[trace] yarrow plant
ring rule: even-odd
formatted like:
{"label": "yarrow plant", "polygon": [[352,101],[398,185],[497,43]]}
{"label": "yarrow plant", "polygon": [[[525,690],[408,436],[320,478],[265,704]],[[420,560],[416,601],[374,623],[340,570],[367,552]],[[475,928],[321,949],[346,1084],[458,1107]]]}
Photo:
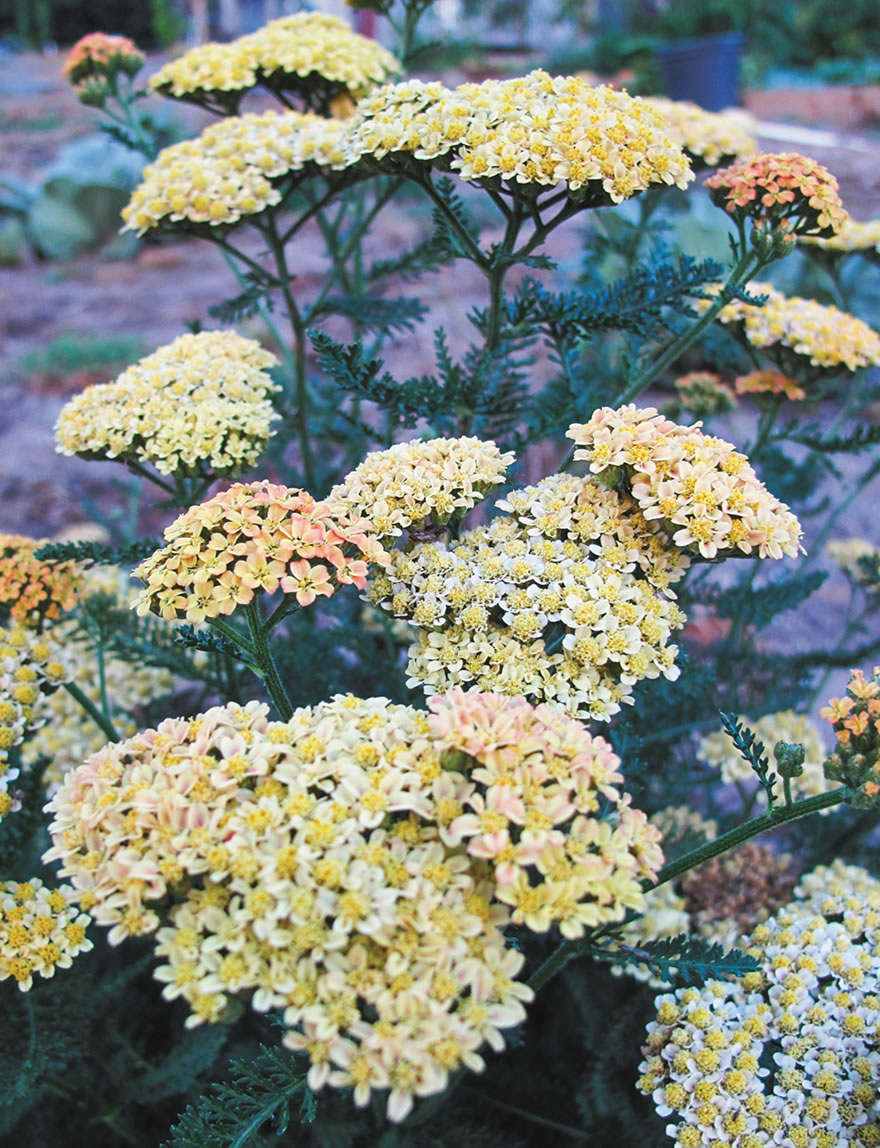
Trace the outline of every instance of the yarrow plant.
{"label": "yarrow plant", "polygon": [[[747,121],[543,70],[461,83],[413,76],[428,0],[357,2],[381,16],[388,47],[319,12],[295,12],[230,42],[195,46],[142,80],[139,49],[100,35],[76,46],[65,71],[111,132],[148,162],[121,220],[131,242],[211,243],[231,274],[208,311],[121,374],[64,404],[56,439],[72,469],[115,459],[116,485],[100,494],[101,521],[48,540],[0,534],[0,947],[6,1051],[0,1051],[0,1140],[226,1148],[275,1144],[524,1145],[549,1136],[604,1146],[661,1144],[795,1148],[877,1144],[876,878],[856,864],[874,865],[880,682],[858,672],[822,710],[829,744],[812,722],[842,667],[875,664],[876,539],[845,541],[880,466],[872,408],[880,350],[846,260],[871,250],[871,227],[848,220],[832,173],[807,156],[755,154]],[[654,242],[681,209],[698,169],[726,164],[706,181],[732,254],[728,267]],[[216,118],[160,152],[153,106],[162,96],[195,104]],[[840,309],[815,300],[805,259],[793,257],[783,297],[765,271],[802,242]]]}

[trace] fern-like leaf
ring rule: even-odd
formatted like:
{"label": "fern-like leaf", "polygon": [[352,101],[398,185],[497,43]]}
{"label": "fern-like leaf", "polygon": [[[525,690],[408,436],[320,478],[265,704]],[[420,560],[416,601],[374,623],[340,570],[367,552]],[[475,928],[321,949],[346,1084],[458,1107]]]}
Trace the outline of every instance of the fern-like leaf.
{"label": "fern-like leaf", "polygon": [[38,560],[48,562],[58,562],[73,561],[88,567],[94,565],[108,565],[131,566],[137,564],[163,545],[161,541],[151,538],[145,538],[126,546],[117,548],[107,545],[89,541],[62,542],[48,543],[37,550],[34,555]]}
{"label": "fern-like leaf", "polygon": [[405,296],[391,299],[359,296],[330,296],[311,311],[309,317],[311,321],[323,315],[340,315],[367,329],[385,332],[394,330],[411,332],[424,317],[428,309],[419,299]]}
{"label": "fern-like leaf", "polygon": [[667,982],[680,981],[691,984],[704,984],[708,981],[738,978],[759,967],[756,959],[737,949],[726,951],[723,945],[683,933],[669,938],[646,942],[638,948],[618,944],[595,955],[624,964],[636,964],[645,967],[655,976]]}
{"label": "fern-like leaf", "polygon": [[737,720],[736,715],[721,712],[720,715],[724,729],[744,760],[750,765],[766,795],[768,806],[768,812],[772,812],[776,802],[775,789],[777,774],[770,771],[769,760],[765,753],[765,744],[758,740],[752,730]]}
{"label": "fern-like leaf", "polygon": [[701,600],[706,601],[711,597],[720,616],[728,618],[736,617],[758,628],[762,628],[779,614],[798,606],[819,589],[828,577],[827,572],[815,571],[800,575],[795,575],[781,578],[766,586],[757,588],[747,586],[719,588]]}

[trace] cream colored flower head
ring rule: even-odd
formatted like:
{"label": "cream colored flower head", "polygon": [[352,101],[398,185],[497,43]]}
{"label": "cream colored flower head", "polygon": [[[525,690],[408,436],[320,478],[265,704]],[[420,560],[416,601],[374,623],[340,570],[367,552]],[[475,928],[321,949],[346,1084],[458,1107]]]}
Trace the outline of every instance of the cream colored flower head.
{"label": "cream colored flower head", "polygon": [[0,883],[0,981],[12,978],[23,993],[32,989],[34,975],[50,979],[57,969],[68,969],[77,954],[91,950],[94,946],[85,933],[92,919],[75,906],[76,897],[72,888],[65,884],[52,888],[45,886],[38,877],[24,882],[7,881]]}
{"label": "cream colored flower head", "polygon": [[329,493],[328,500],[342,505],[351,513],[368,519],[379,537],[399,536],[404,529],[423,528],[430,523],[444,525],[453,517],[460,517],[482,499],[491,487],[504,481],[507,469],[514,460],[513,452],[501,452],[494,442],[470,437],[410,441],[368,454],[363,462]]}
{"label": "cream colored flower head", "polygon": [[841,1145],[866,1145],[880,1141],[876,1104],[880,1074],[875,1028],[880,1017],[880,884],[863,871],[849,885],[849,871],[841,868],[827,878],[818,873],[810,883],[815,892],[801,886],[808,899],[795,901],[743,939],[746,951],[760,966],[733,982],[713,982],[656,997],[657,1019],[649,1024],[637,1088],[653,1099],[658,1115],[669,1121],[666,1132],[683,1148],[725,1145],[747,1148],[786,1143],[794,1148],[836,1148]]}
{"label": "cream colored flower head", "polygon": [[282,201],[280,183],[296,174],[304,176],[319,168],[326,172],[345,166],[339,143],[345,126],[339,121],[293,111],[269,111],[227,118],[206,128],[197,139],[183,141],[162,150],[156,160],[144,169],[143,180],[122,212],[125,228],[140,235],[157,228],[229,227]]}
{"label": "cream colored flower head", "polygon": [[254,33],[225,44],[213,43],[194,48],[165,66],[149,80],[152,91],[197,103],[226,115],[237,110],[242,94],[260,84],[275,92],[295,95],[308,105],[323,108],[336,96],[345,93],[357,99],[401,69],[398,61],[376,41],[356,33],[338,17],[318,12],[304,12],[274,20]]}
{"label": "cream colored flower head", "polygon": [[762,306],[735,300],[723,308],[718,316],[720,322],[741,328],[743,336],[751,346],[762,351],[784,371],[803,376],[805,370],[811,377],[833,376],[880,364],[880,336],[865,322],[832,306],[796,296],[786,296],[769,284],[754,282],[748,285],[750,292],[769,297]]}
{"label": "cream colored flower head", "polygon": [[245,484],[237,483],[184,513],[165,530],[166,545],[140,564],[133,574],[147,585],[131,605],[142,615],[152,612],[167,620],[184,619],[193,623],[226,616],[261,594],[280,591],[303,608],[319,597],[330,597],[343,584],[365,587],[368,562],[386,563],[387,556],[367,521],[348,514],[336,504],[317,501],[305,491],[264,481]]}
{"label": "cream colored flower head", "polygon": [[707,111],[690,101],[651,96],[643,98],[645,103],[659,112],[664,118],[669,135],[682,147],[691,160],[695,170],[716,166],[749,156],[756,149],[756,140],[753,133],[757,125],[750,116],[737,110],[719,113]]}
{"label": "cream colored flower head", "polygon": [[578,446],[573,458],[588,461],[591,472],[628,489],[646,519],[659,522],[674,544],[706,559],[756,552],[760,558],[796,557],[800,550],[801,529],[796,517],[763,486],[745,456],[726,441],[703,433],[700,422],[688,427],[674,423],[653,409],[628,405],[619,409],[599,408],[587,424],[573,424],[566,434]]}
{"label": "cream colored flower head", "polygon": [[410,550],[392,552],[390,565],[369,583],[367,598],[395,617],[407,619],[420,629],[409,655],[409,686],[421,685],[429,695],[460,686],[553,702],[572,715],[607,720],[630,698],[634,683],[645,678],[678,677],[672,635],[686,620],[670,589],[688,567],[689,559],[645,519],[631,499],[588,479],[556,474],[533,487],[512,491],[497,506],[506,514],[453,540],[422,541]]}
{"label": "cream colored flower head", "polygon": [[112,383],[89,386],[65,405],[56,423],[56,450],[65,455],[149,463],[162,475],[214,474],[231,475],[247,469],[260,457],[272,432],[272,423],[280,417],[274,410],[269,396],[279,389],[266,372],[279,361],[257,342],[230,331],[212,331],[181,336],[130,367]]}
{"label": "cream colored flower head", "polygon": [[572,197],[587,206],[619,202],[655,184],[685,187],[693,177],[687,157],[666,128],[662,115],[643,101],[605,86],[593,87],[578,77],[555,77],[537,70],[522,78],[465,84],[452,91],[440,85],[409,81],[382,89],[357,106],[344,146],[352,161],[368,155],[387,163],[408,157],[457,171],[464,180],[487,181],[521,192],[564,184]]}
{"label": "cream colored flower head", "polygon": [[835,540],[828,543],[825,548],[825,552],[829,559],[836,563],[852,581],[863,587],[869,588],[875,594],[880,588],[880,549],[865,539],[855,538]]}
{"label": "cream colored flower head", "polygon": [[804,236],[799,242],[805,243],[822,251],[835,255],[858,253],[875,259],[880,258],[880,218],[865,222],[856,220],[848,216],[837,234],[825,238],[809,236]]}

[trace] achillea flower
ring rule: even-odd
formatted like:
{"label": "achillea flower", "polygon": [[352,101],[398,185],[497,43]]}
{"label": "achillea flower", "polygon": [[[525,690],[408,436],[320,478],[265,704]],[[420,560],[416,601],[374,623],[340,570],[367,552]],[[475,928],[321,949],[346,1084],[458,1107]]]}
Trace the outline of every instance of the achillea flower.
{"label": "achillea flower", "polygon": [[375,532],[382,537],[399,536],[404,529],[424,530],[433,524],[444,525],[455,517],[460,517],[481,500],[492,486],[503,482],[508,467],[515,460],[513,452],[502,453],[494,443],[473,437],[418,440],[397,444],[388,449],[369,453],[361,464],[330,492],[327,500],[343,505],[349,513],[369,519]]}
{"label": "achillea flower", "polygon": [[720,376],[713,372],[705,371],[694,371],[676,379],[674,384],[681,404],[691,413],[700,418],[733,410],[737,405],[736,395],[728,385],[721,381]]}
{"label": "achillea flower", "polygon": [[400,70],[400,63],[376,41],[356,33],[338,17],[318,12],[302,12],[275,20],[253,33],[226,44],[212,43],[191,49],[178,59],[167,64],[149,80],[151,89],[172,97],[193,102],[227,115],[236,111],[243,93],[260,84],[275,92],[295,94],[310,106],[324,107],[341,93],[359,98]]}
{"label": "achillea flower", "polygon": [[366,597],[394,616],[408,619],[421,630],[409,654],[410,685],[421,684],[429,694],[460,686],[554,702],[571,714],[608,720],[630,696],[634,682],[662,675],[673,681],[678,675],[671,635],[685,622],[669,587],[683,576],[689,560],[639,513],[634,501],[587,479],[557,474],[532,487],[514,491],[496,505],[506,514],[451,541],[421,542],[408,551],[393,550],[389,567],[370,582]]}
{"label": "achillea flower", "polygon": [[818,162],[795,153],[776,154],[755,152],[748,158],[716,173],[705,181],[713,202],[722,207],[739,223],[749,219],[776,230],[780,228],[795,236],[810,234],[820,237],[827,237],[838,233],[847,217],[838,193],[839,188],[836,179]]}
{"label": "achillea flower", "polygon": [[769,370],[756,370],[738,377],[733,381],[737,394],[762,394],[781,395],[790,400],[796,401],[806,399],[806,393],[796,381],[779,371]]}
{"label": "achillea flower", "polygon": [[750,156],[756,148],[756,140],[744,121],[749,121],[750,117],[739,111],[718,113],[708,111],[689,101],[653,96],[644,98],[644,102],[662,114],[669,134],[684,149],[696,171]]}
{"label": "achillea flower", "polygon": [[[791,778],[792,794],[797,797],[813,796],[835,788],[826,778],[823,769],[826,752],[818,730],[807,715],[795,713],[792,709],[765,715],[753,721],[745,716],[742,720],[755,734],[758,740],[764,742],[773,769],[773,748],[778,741],[802,745],[806,751],[801,775]],[[725,732],[718,731],[701,738],[696,755],[704,762],[719,770],[723,782],[758,787],[755,773],[738,752]],[[832,812],[827,808],[822,814]]]}
{"label": "achillea flower", "polygon": [[33,553],[50,540],[0,533],[0,620],[7,617],[20,624],[38,627],[44,619],[56,619],[64,611],[71,610],[76,603],[79,584],[79,574],[73,562],[47,563],[35,558]]}
{"label": "achillea flower", "polygon": [[50,632],[38,633],[32,629],[20,628],[0,629],[0,818],[20,807],[17,797],[9,792],[9,784],[19,776],[19,770],[9,766],[9,750],[21,743],[26,735],[45,721],[47,716],[42,703],[44,696],[72,677],[70,653],[64,651]]}
{"label": "achillea flower", "polygon": [[847,216],[838,233],[824,238],[809,236],[803,237],[802,241],[818,251],[829,256],[839,256],[857,253],[876,260],[880,257],[880,219],[863,222]]}
{"label": "achillea flower", "polygon": [[834,307],[801,297],[787,297],[768,284],[752,282],[748,290],[769,297],[764,305],[755,305],[736,300],[725,306],[717,316],[721,323],[740,326],[745,340],[753,347],[762,351],[784,371],[801,377],[821,378],[880,364],[880,337],[868,324]]}
{"label": "achillea flower", "polygon": [[415,160],[454,170],[465,180],[488,181],[512,191],[547,188],[564,183],[571,197],[585,207],[617,203],[655,184],[686,186],[693,176],[686,156],[667,131],[663,115],[643,101],[607,87],[593,87],[577,77],[554,77],[536,70],[523,78],[464,84],[452,91],[440,85],[409,81],[382,89],[359,103],[345,138],[345,153],[352,163],[368,155],[387,168]]}
{"label": "achillea flower", "polygon": [[502,1030],[520,1023],[532,991],[516,979],[524,958],[503,943],[508,911],[494,900],[489,867],[446,843],[445,834],[477,786],[463,773],[443,769],[440,745],[425,714],[378,699],[348,697],[296,711],[289,723],[269,722],[265,704],[219,706],[192,720],[175,719],[102,751],[70,773],[51,802],[53,847],[46,856],[72,877],[76,897],[106,927],[114,944],[131,935],[155,933],[165,998],[183,997],[191,1009],[188,1026],[219,1020],[233,995],[247,993],[256,1011],[283,1010],[286,1046],[309,1055],[309,1086],[353,1087],[356,1105],[368,1105],[372,1089],[390,1089],[387,1112],[393,1121],[406,1117],[415,1097],[440,1092],[457,1066],[481,1070],[480,1045],[504,1048]]}
{"label": "achillea flower", "polygon": [[82,37],[72,47],[63,65],[63,74],[70,83],[79,86],[90,81],[112,79],[120,73],[133,77],[142,67],[146,58],[129,37],[95,32]]}
{"label": "achillea flower", "polygon": [[762,558],[796,557],[800,550],[801,525],[789,509],[770,494],[758,478],[745,456],[724,440],[703,434],[698,423],[686,428],[663,417],[654,409],[629,405],[617,410],[601,407],[586,424],[573,424],[566,433],[578,447],[573,458],[589,461],[592,474],[605,474],[607,482],[622,482],[647,520],[658,521],[676,546],[707,559],[755,552]]}
{"label": "achillea flower", "polygon": [[880,1064],[875,1032],[880,1013],[880,961],[877,932],[880,884],[863,873],[850,896],[837,879],[828,888],[820,874],[813,894],[801,887],[808,900],[796,901],[753,930],[746,942],[747,952],[758,960],[761,968],[734,982],[717,982],[656,997],[657,1021],[650,1023],[637,1088],[653,1098],[658,1114],[671,1120],[666,1133],[686,1148],[729,1144],[744,1148],[786,1143],[795,1148],[829,1148],[880,1143],[880,1124],[876,1119]]}
{"label": "achillea flower", "polygon": [[825,775],[829,780],[849,786],[854,792],[849,801],[858,807],[872,807],[880,802],[880,666],[874,668],[872,678],[867,680],[861,670],[853,669],[845,697],[830,699],[829,704],[820,711],[820,715],[831,723],[837,740],[835,751],[825,761]]}
{"label": "achillea flower", "polygon": [[871,593],[880,592],[880,550],[865,539],[851,538],[829,542],[825,548],[826,555],[842,569],[848,578]]}
{"label": "achillea flower", "polygon": [[56,448],[59,453],[94,459],[147,462],[163,475],[206,473],[229,475],[245,470],[257,460],[272,434],[271,423],[278,418],[269,396],[279,389],[266,372],[278,359],[254,341],[227,330],[183,335],[139,361],[111,383],[90,386],[67,402],[56,423]]}
{"label": "achillea flower", "polygon": [[[616,787],[624,779],[618,771],[620,762],[608,743],[550,705],[533,706],[523,699],[455,689],[429,700],[431,729],[437,747],[452,754],[442,759],[447,769],[459,770],[473,785],[459,794],[462,813],[450,821],[441,836],[452,847],[464,843],[468,855],[490,863],[496,884],[495,897],[512,908],[512,921],[542,934],[556,922],[565,937],[575,938],[602,923],[623,919],[627,910],[644,907],[640,881],[654,878],[663,862],[659,833]],[[603,798],[613,812],[601,821],[594,816]]]}
{"label": "achillea flower", "polygon": [[125,228],[141,235],[158,227],[171,228],[178,224],[187,229],[227,227],[282,201],[280,183],[295,176],[305,177],[318,167],[326,172],[345,166],[339,147],[344,125],[339,121],[292,111],[280,112],[269,111],[228,118],[208,127],[198,138],[177,143],[161,151],[156,160],[144,169],[143,180],[122,212]]}
{"label": "achillea flower", "polygon": [[43,885],[40,879],[32,878],[25,882],[8,881],[0,883],[0,982],[12,976],[23,993],[31,989],[35,974],[47,979],[53,976],[56,968],[68,969],[77,954],[91,950],[94,945],[85,935],[92,918],[75,907],[75,895],[70,885],[61,885],[53,889]]}
{"label": "achillea flower", "polygon": [[328,502],[318,502],[306,492],[264,481],[246,484],[235,484],[177,518],[164,532],[168,544],[139,565],[133,574],[147,585],[132,605],[141,615],[151,612],[169,620],[180,619],[196,622],[228,615],[260,593],[274,594],[279,589],[305,607],[318,596],[331,596],[344,583],[365,588],[368,562],[385,563],[388,558],[366,520],[348,516],[344,510]]}

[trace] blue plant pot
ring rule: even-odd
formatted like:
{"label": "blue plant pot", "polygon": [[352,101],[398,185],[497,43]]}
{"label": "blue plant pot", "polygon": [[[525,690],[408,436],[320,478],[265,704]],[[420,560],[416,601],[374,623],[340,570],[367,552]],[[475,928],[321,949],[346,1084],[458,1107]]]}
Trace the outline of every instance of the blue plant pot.
{"label": "blue plant pot", "polygon": [[744,37],[739,32],[658,46],[657,55],[666,95],[676,100],[689,100],[710,111],[718,111],[738,103],[739,87],[739,66]]}

